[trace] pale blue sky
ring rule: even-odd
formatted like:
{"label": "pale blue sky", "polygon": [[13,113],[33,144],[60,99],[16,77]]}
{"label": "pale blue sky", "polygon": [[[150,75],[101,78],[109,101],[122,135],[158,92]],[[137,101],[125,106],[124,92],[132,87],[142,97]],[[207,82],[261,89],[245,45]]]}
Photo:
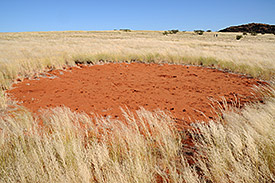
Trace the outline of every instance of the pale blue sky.
{"label": "pale blue sky", "polygon": [[129,28],[133,30],[162,30],[175,29],[191,31],[195,29],[201,29],[205,30],[210,29],[214,31],[227,27],[231,25],[236,25],[253,22],[262,23],[275,24],[275,0],[208,0],[186,0],[146,0],[132,1],[118,0],[114,1],[104,0],[77,0],[75,1],[69,0],[0,0],[0,32],[44,31],[84,30],[110,30],[124,28]]}

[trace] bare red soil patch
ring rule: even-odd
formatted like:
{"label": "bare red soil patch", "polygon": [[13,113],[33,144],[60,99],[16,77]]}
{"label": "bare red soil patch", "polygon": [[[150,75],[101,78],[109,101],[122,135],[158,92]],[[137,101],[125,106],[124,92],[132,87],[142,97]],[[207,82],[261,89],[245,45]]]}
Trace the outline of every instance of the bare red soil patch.
{"label": "bare red soil patch", "polygon": [[214,69],[193,66],[148,64],[134,63],[129,64],[123,63],[110,64],[76,67],[72,67],[65,70],[55,70],[32,80],[28,79],[13,85],[12,89],[7,92],[11,97],[30,110],[35,113],[39,113],[40,109],[53,107],[66,106],[74,111],[85,112],[89,114],[92,112],[106,117],[110,115],[113,118],[121,118],[122,114],[120,107],[124,108],[126,107],[132,111],[138,110],[141,106],[148,110],[152,111],[156,109],[160,109],[166,111],[170,111],[172,115],[180,121],[182,119],[188,122],[198,120],[208,120],[216,117],[209,104],[210,102],[209,98],[218,99],[223,96],[229,101],[238,98],[241,105],[253,99],[251,86],[260,84],[260,80],[248,78],[237,74],[227,73]]}

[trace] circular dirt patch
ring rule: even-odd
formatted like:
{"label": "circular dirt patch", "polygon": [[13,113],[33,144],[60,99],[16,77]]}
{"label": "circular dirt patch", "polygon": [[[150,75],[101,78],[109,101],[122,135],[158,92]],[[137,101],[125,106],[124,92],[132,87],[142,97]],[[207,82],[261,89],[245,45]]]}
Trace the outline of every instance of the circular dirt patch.
{"label": "circular dirt patch", "polygon": [[48,108],[53,107],[66,106],[74,111],[85,112],[88,114],[95,113],[104,116],[110,116],[113,118],[122,118],[122,113],[120,107],[127,108],[131,111],[135,111],[141,107],[151,111],[158,109],[171,112],[172,115],[180,121],[185,121],[208,120],[214,118],[215,116],[210,105],[210,99],[221,100],[222,96],[228,101],[239,99],[240,106],[253,99],[251,86],[261,83],[260,81],[235,74],[227,73],[214,69],[193,66],[173,65],[168,65],[133,63],[129,64],[123,63],[88,66],[72,67],[65,70],[56,70],[43,74],[33,80],[28,79],[13,85],[12,89],[7,92],[11,97],[33,112],[38,113],[40,108]]}

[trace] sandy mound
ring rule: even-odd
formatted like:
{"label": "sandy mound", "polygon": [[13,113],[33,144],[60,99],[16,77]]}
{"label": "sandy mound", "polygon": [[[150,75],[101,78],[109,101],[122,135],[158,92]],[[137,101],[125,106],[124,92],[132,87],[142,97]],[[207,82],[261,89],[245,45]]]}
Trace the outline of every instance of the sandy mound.
{"label": "sandy mound", "polygon": [[85,66],[68,68],[67,70],[55,70],[31,80],[27,79],[14,85],[12,89],[6,92],[15,100],[35,113],[39,112],[41,108],[45,108],[61,106],[66,106],[75,111],[90,113],[92,112],[104,116],[110,116],[113,118],[121,118],[122,114],[120,107],[124,108],[126,107],[132,111],[137,110],[141,106],[151,111],[158,109],[169,111],[179,121],[183,120],[188,122],[196,120],[208,120],[214,118],[215,116],[210,105],[210,98],[220,100],[223,95],[228,101],[238,99],[241,105],[253,99],[251,86],[256,85],[262,82],[255,79],[248,78],[235,74],[227,73],[213,69],[192,66],[147,64],[135,63],[129,64],[123,63]]}

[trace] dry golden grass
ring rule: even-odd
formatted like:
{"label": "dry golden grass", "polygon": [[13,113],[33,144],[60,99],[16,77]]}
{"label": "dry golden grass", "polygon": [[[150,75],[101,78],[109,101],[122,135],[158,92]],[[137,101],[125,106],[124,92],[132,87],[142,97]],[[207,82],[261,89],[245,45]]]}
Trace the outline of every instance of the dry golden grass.
{"label": "dry golden grass", "polygon": [[[125,111],[125,119],[128,125],[120,121],[102,118],[92,119],[87,115],[72,112],[67,108],[57,108],[46,111],[40,116],[35,116],[23,108],[14,109],[8,106],[14,102],[7,98],[3,89],[8,88],[13,80],[18,77],[26,77],[35,73],[44,71],[46,66],[58,68],[62,67],[66,64],[73,65],[75,61],[128,61],[135,60],[149,62],[167,62],[179,64],[199,64],[228,69],[267,79],[274,86],[270,80],[274,75],[275,65],[274,61],[275,35],[267,35],[247,36],[239,41],[235,40],[236,34],[232,33],[219,33],[219,37],[214,37],[212,33],[206,33],[201,36],[188,32],[165,36],[161,32],[153,31],[134,31],[130,32],[114,31],[94,32],[74,31],[62,32],[0,33],[0,82],[2,87],[0,94],[0,182],[126,182],[156,182],[160,181],[196,183],[203,182],[275,182],[275,92],[272,88],[267,92],[262,92],[265,97],[264,104],[251,104],[241,109],[233,108],[228,105],[226,111],[221,111],[223,119],[219,121],[211,121],[207,123],[193,123],[194,130],[177,131],[172,127],[174,122],[169,116],[162,112],[150,112],[143,109],[137,111],[137,118]],[[184,152],[189,151],[190,146],[181,143],[190,133],[195,141],[197,152],[193,157],[196,164],[188,164]],[[43,130],[37,123],[43,121]]]}
{"label": "dry golden grass", "polygon": [[66,63],[73,64],[75,60],[82,61],[91,61],[96,62],[100,60],[107,61],[130,61],[132,60],[150,62],[163,62],[204,65],[224,69],[229,69],[234,71],[248,74],[265,79],[269,79],[274,76],[275,62],[275,36],[272,34],[259,35],[255,36],[248,35],[238,41],[235,37],[237,33],[218,33],[219,37],[214,37],[215,32],[198,35],[192,32],[180,32],[176,34],[165,36],[159,31],[134,31],[130,32],[116,31],[103,31],[99,32],[91,31],[68,31],[64,32],[40,32],[6,33],[0,33],[0,67],[2,72],[0,74],[0,81],[6,86],[10,85],[6,79],[13,79],[19,75],[24,76],[43,70],[46,65],[55,65],[55,67],[60,67]]}
{"label": "dry golden grass", "polygon": [[[38,121],[28,112],[24,111],[0,118],[1,137],[0,146],[0,182],[7,182],[126,182],[143,182],[148,183],[161,181],[195,183],[210,182],[275,182],[275,121],[275,111],[274,98],[268,98],[265,104],[251,105],[242,110],[232,111],[223,111],[224,121],[193,124],[194,130],[179,132],[172,127],[174,121],[164,113],[160,111],[152,113],[142,109],[137,112],[137,118],[128,113],[124,113],[128,125],[120,121],[101,118],[96,120],[96,125],[88,115],[72,112],[67,108],[56,108],[45,112],[42,117],[44,126],[43,130],[37,125]],[[184,153],[191,147],[181,143],[188,133],[194,138],[197,152],[193,157],[196,164],[188,164]]]}
{"label": "dry golden grass", "polygon": [[[126,60],[129,55],[142,57],[150,54],[154,55],[159,54],[168,58],[169,56],[182,57],[195,57],[214,58],[218,60],[229,61],[236,63],[253,64],[260,65],[264,67],[275,67],[273,62],[275,57],[274,48],[275,36],[272,34],[259,35],[255,36],[248,35],[239,41],[235,39],[236,33],[218,33],[219,37],[214,37],[215,32],[205,34],[200,36],[191,32],[180,32],[176,34],[165,36],[161,32],[153,31],[134,31],[130,32],[112,31],[93,32],[83,31],[69,31],[65,32],[37,32],[15,33],[0,33],[1,52],[0,61],[9,61],[34,58],[47,58],[64,56],[65,57],[74,57],[78,55],[87,55],[87,57],[102,54],[102,56],[107,55],[118,57],[116,61],[125,56]],[[155,60],[159,62],[164,60]]]}

